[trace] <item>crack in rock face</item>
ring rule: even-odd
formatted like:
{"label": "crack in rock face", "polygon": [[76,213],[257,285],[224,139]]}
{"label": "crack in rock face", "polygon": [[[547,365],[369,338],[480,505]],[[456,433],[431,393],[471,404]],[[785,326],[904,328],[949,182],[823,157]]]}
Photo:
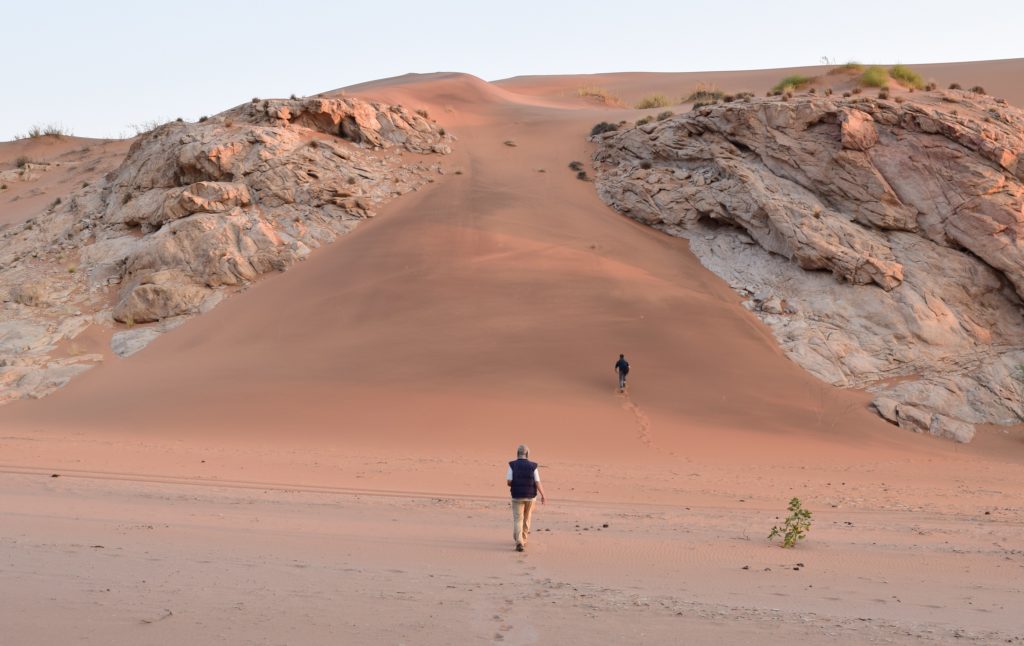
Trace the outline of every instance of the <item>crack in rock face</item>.
{"label": "crack in rock face", "polygon": [[115,336],[114,353],[126,357],[178,322],[212,308],[228,290],[241,288],[268,272],[281,271],[350,230],[383,203],[432,181],[442,167],[430,157],[450,153],[452,138],[427,118],[403,108],[353,98],[317,98],[253,101],[197,123],[171,122],[139,137],[118,169],[58,202],[42,214],[4,232],[0,241],[0,296],[5,314],[0,346],[0,401],[44,395],[103,358],[97,355],[58,356],[58,345],[68,344],[89,325],[128,328]]}
{"label": "crack in rock face", "polygon": [[663,121],[594,135],[597,192],[606,203],[630,217],[686,239],[703,264],[747,298],[746,304],[770,326],[789,357],[820,378],[838,386],[865,387],[878,394],[874,406],[883,417],[900,426],[965,442],[972,439],[976,423],[1012,424],[1022,421],[1020,368],[1024,354],[1024,112],[982,94],[951,92],[905,94],[900,101],[864,98],[749,99],[708,106]]}

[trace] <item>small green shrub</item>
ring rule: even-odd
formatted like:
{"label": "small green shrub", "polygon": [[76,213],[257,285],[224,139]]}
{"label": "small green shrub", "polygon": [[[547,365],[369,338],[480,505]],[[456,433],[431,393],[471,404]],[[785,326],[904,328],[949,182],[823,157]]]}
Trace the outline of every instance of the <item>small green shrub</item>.
{"label": "small green shrub", "polygon": [[985,87],[979,86],[972,86],[969,91],[973,93],[980,94],[987,94],[987,93],[984,88]]}
{"label": "small green shrub", "polygon": [[664,111],[660,113],[656,116],[656,121],[663,121],[673,116],[674,116],[674,112],[669,110],[670,111]]}
{"label": "small green shrub", "polygon": [[298,100],[298,97],[294,93],[290,95],[290,99],[293,100]]}
{"label": "small green shrub", "polygon": [[427,110],[423,109],[416,109],[415,113],[425,119],[429,118],[429,113]]}
{"label": "small green shrub", "polygon": [[795,497],[790,500],[788,507],[790,514],[784,521],[782,526],[773,526],[768,537],[769,541],[778,536],[782,536],[782,548],[794,548],[798,542],[805,538],[811,527],[812,514],[809,510],[803,509],[799,498]]}
{"label": "small green shrub", "polygon": [[918,89],[924,89],[925,83],[921,76],[910,68],[902,64],[898,64],[889,68],[888,73],[890,77],[898,81],[909,88]]}
{"label": "small green shrub", "polygon": [[933,91],[937,89],[937,84],[934,82],[930,82],[925,85],[924,90],[927,91]]}
{"label": "small green shrub", "polygon": [[878,98],[884,100],[888,99],[889,97],[889,92],[888,88],[881,88],[878,94]]}
{"label": "small green shrub", "polygon": [[687,97],[683,99],[682,103],[697,102],[712,103],[717,101],[723,97],[724,93],[716,86],[712,84],[698,83],[693,90]]}
{"label": "small green shrub", "polygon": [[955,83],[951,83],[948,87],[948,89],[953,90],[961,90],[962,86],[958,83],[954,82]]}
{"label": "small green shrub", "polygon": [[28,157],[23,155],[16,158],[15,161],[15,166],[20,169],[22,169],[28,164],[32,162]]}
{"label": "small green shrub", "polygon": [[592,137],[593,136],[607,132],[614,131],[618,129],[618,125],[607,122],[602,121],[594,125],[590,133]]}
{"label": "small green shrub", "polygon": [[199,117],[198,122],[201,123],[205,122],[208,120],[208,116],[204,116],[206,115]]}
{"label": "small green shrub", "polygon": [[870,66],[862,74],[860,78],[860,83],[865,86],[870,87],[880,87],[886,84],[889,80],[889,76],[885,69],[879,66]]}
{"label": "small green shrub", "polygon": [[584,169],[582,162],[577,161],[573,161],[568,164],[569,168],[574,171],[580,171]]}
{"label": "small green shrub", "polygon": [[813,78],[801,75],[790,75],[781,80],[773,86],[772,91],[778,91],[784,93],[788,91],[794,90],[806,85],[814,80]]}
{"label": "small green shrub", "polygon": [[579,172],[578,170],[576,177],[578,180],[585,181],[589,181],[589,178],[585,170],[580,170]]}
{"label": "small green shrub", "polygon": [[634,122],[636,126],[640,126],[645,125],[652,122],[655,119],[651,116],[646,116]]}
{"label": "small green shrub", "polygon": [[672,105],[671,101],[663,94],[657,94],[645,97],[636,104],[636,109],[645,109],[666,107]]}

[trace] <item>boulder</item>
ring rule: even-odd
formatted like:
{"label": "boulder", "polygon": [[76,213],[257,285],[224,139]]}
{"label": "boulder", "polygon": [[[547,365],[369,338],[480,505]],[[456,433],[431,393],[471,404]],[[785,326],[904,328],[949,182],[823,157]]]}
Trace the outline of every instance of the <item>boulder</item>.
{"label": "boulder", "polygon": [[209,290],[196,285],[181,273],[171,270],[160,270],[138,276],[129,287],[113,310],[113,316],[116,321],[132,324],[157,321],[171,317],[197,313]]}

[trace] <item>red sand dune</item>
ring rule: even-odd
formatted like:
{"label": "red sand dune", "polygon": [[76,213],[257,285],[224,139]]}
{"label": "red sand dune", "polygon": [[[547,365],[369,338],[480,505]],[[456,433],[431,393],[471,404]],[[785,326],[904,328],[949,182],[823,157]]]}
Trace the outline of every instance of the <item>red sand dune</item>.
{"label": "red sand dune", "polygon": [[[465,74],[414,75],[346,89],[348,93],[425,109],[459,140],[435,184],[394,201],[373,220],[288,272],[265,280],[125,360],[112,358],[49,398],[0,407],[9,495],[3,501],[24,527],[17,580],[27,594],[0,616],[30,641],[45,642],[20,615],[52,593],[47,576],[86,586],[98,549],[79,558],[46,556],[52,536],[84,531],[78,543],[106,542],[127,551],[106,581],[144,580],[145,551],[156,549],[157,584],[116,585],[117,612],[99,627],[108,638],[140,639],[139,625],[166,639],[267,639],[451,642],[443,623],[471,641],[545,642],[582,633],[636,643],[664,643],[680,634],[727,643],[803,640],[863,644],[866,630],[904,644],[963,629],[980,640],[1013,634],[1021,563],[1010,550],[1022,526],[1020,463],[1024,457],[1020,433],[985,429],[968,448],[897,430],[866,410],[867,395],[823,385],[786,359],[760,322],[675,239],[616,215],[566,165],[590,157],[585,136],[593,122],[633,113],[593,107],[570,92],[582,77],[506,80],[497,87]],[[520,441],[533,445],[552,499],[537,521],[556,532],[536,536],[526,558],[509,552],[502,466]],[[791,495],[800,495],[819,515],[808,547],[786,554],[760,540]],[[600,82],[626,96],[660,90],[647,75],[615,75]],[[634,367],[628,397],[615,393],[612,363],[624,351]],[[60,593],[69,620],[86,615],[84,598]],[[179,599],[173,580],[211,597],[206,604]],[[75,523],[61,497],[72,496],[88,520]],[[284,609],[270,625],[242,622],[272,610]],[[204,577],[203,558],[216,561],[217,581]],[[227,598],[252,599],[233,616]],[[749,84],[778,72],[750,73]],[[810,569],[788,577],[798,560]],[[52,469],[66,478],[41,482]],[[308,601],[285,602],[289,590]],[[991,526],[980,510],[996,509]]]}

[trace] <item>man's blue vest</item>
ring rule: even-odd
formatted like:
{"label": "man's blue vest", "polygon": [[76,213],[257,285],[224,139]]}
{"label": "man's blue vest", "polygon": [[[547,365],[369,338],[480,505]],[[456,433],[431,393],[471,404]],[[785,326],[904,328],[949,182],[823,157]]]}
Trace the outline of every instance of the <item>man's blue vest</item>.
{"label": "man's blue vest", "polygon": [[537,493],[537,489],[535,479],[535,474],[538,464],[523,458],[520,458],[509,463],[512,471],[511,497],[514,499],[528,499],[536,497]]}

